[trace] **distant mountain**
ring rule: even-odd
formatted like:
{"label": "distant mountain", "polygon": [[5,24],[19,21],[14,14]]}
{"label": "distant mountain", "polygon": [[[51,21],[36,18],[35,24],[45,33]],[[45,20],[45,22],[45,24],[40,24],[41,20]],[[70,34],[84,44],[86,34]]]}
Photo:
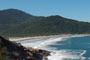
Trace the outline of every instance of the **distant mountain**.
{"label": "distant mountain", "polygon": [[82,22],[71,19],[65,18],[61,16],[57,16],[59,15],[45,17],[43,16],[34,16],[23,11],[15,9],[8,9],[6,10],[1,10],[0,13],[0,33],[1,35],[10,36],[29,36],[44,35],[59,34],[79,34],[86,33],[90,33],[90,23],[86,22]]}
{"label": "distant mountain", "polygon": [[29,14],[19,10],[13,9],[8,9],[6,10],[1,10],[0,13],[0,24],[14,24],[22,22],[29,19],[30,18],[32,18],[32,15]]}

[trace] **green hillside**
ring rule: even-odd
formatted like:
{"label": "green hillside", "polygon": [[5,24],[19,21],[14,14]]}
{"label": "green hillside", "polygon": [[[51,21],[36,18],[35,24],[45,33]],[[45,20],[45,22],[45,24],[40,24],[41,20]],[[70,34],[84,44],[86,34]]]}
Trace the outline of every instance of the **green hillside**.
{"label": "green hillside", "polygon": [[60,34],[79,34],[86,33],[90,33],[90,23],[86,22],[82,22],[71,19],[65,18],[61,16],[56,15],[54,16],[50,16],[46,17],[42,16],[34,16],[23,11],[22,11],[15,9],[9,9],[5,10],[1,10],[0,13],[0,34],[6,36],[30,36],[45,35]]}

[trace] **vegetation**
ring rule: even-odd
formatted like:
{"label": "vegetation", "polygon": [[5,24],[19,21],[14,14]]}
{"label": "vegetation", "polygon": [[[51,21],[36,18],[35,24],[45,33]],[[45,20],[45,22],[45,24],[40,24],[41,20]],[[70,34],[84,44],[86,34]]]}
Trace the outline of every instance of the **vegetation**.
{"label": "vegetation", "polygon": [[7,53],[7,48],[5,46],[4,47],[2,42],[0,38],[0,60],[9,60],[9,57]]}
{"label": "vegetation", "polygon": [[5,37],[0,36],[0,60],[43,60],[44,58],[42,57],[48,58],[46,57],[50,55],[50,52],[45,50],[37,49],[35,49],[31,47],[28,48],[23,46],[19,43],[13,42],[4,38]]}
{"label": "vegetation", "polygon": [[65,18],[61,16],[57,16],[59,15],[45,17],[43,16],[34,16],[19,10],[15,9],[9,9],[5,10],[1,10],[0,13],[0,34],[6,36],[29,36],[44,35],[59,34],[69,34],[67,33],[72,34],[81,34],[85,33],[83,34],[88,33],[89,35],[90,31],[90,23],[86,22],[77,21],[72,19]]}
{"label": "vegetation", "polygon": [[9,56],[8,56],[6,47],[2,47],[2,49],[0,46],[0,60],[9,60]]}

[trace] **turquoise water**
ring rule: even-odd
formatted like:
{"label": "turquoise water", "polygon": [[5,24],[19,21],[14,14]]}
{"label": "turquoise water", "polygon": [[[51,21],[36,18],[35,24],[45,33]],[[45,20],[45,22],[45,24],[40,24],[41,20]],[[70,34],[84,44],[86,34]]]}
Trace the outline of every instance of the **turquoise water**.
{"label": "turquoise water", "polygon": [[[68,38],[62,41],[58,41],[54,44],[48,46],[51,48],[57,48],[55,49],[59,51],[60,50],[69,50],[66,52],[71,52],[72,56],[74,54],[80,55],[80,54],[84,57],[86,58],[82,59],[75,59],[78,60],[90,60],[90,36],[87,36],[83,37],[74,37]],[[73,59],[66,59],[65,57],[65,60],[75,60]]]}

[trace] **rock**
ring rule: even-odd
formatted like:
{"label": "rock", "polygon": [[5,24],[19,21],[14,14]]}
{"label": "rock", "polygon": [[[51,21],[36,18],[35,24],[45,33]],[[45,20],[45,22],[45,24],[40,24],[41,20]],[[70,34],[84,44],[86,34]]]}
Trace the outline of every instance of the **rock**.
{"label": "rock", "polygon": [[19,44],[15,42],[12,42],[6,39],[1,36],[0,37],[0,49],[4,47],[8,48],[7,49],[7,51],[5,51],[9,54],[7,55],[11,58],[8,60],[47,60],[47,56],[50,55],[50,52],[45,50],[37,49],[35,49],[31,47],[27,48],[23,46],[19,43]]}

